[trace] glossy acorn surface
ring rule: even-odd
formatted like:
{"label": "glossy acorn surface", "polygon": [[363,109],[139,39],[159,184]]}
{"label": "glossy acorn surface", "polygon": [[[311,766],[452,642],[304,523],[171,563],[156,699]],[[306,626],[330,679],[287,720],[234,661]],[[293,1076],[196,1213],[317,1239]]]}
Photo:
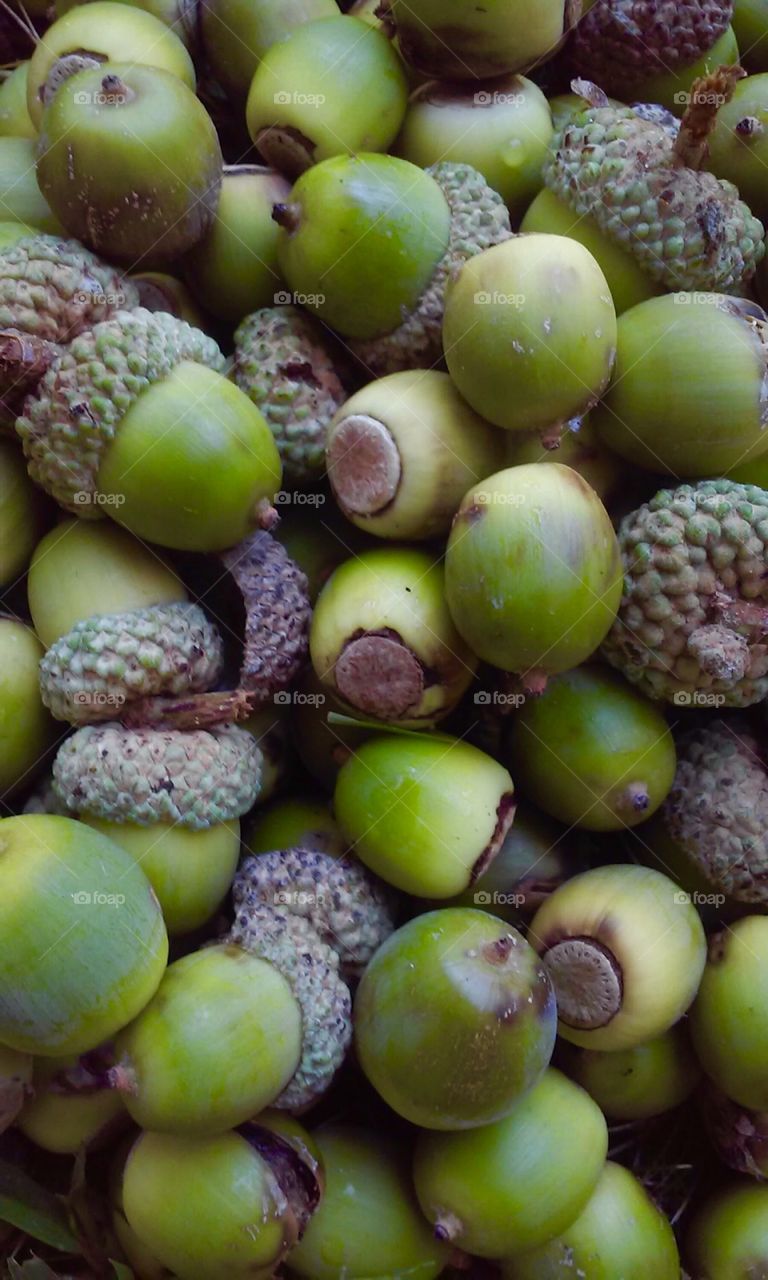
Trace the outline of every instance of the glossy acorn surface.
{"label": "glossy acorn surface", "polygon": [[28,137],[0,136],[0,215],[4,221],[16,222],[53,235],[63,234],[63,225],[42,191],[35,168],[36,142]]}
{"label": "glossy acorn surface", "polygon": [[421,1207],[438,1235],[470,1253],[489,1258],[507,1257],[543,1245],[571,1224],[588,1203],[604,1166],[608,1143],[607,1125],[599,1108],[582,1089],[555,1070],[550,1068],[516,1104],[510,1114],[495,1123],[461,1133],[423,1133],[417,1144],[414,1166],[414,1183]]}
{"label": "glossy acorn surface", "polygon": [[709,138],[707,167],[721,179],[725,179],[738,187],[741,196],[756,216],[765,222],[768,212],[768,193],[765,181],[766,162],[768,158],[768,74],[747,77],[735,85],[731,99],[720,106],[713,131]]}
{"label": "glossy acorn surface", "polygon": [[684,1261],[697,1280],[746,1280],[752,1276],[757,1279],[768,1271],[768,1186],[755,1184],[744,1179],[733,1182],[706,1200],[690,1223],[685,1238]]}
{"label": "glossy acorn surface", "polygon": [[231,96],[244,103],[258,65],[271,46],[301,24],[318,19],[339,15],[335,0],[226,0],[210,0],[201,9],[198,17],[201,38],[207,59],[218,80]]}
{"label": "glossy acorn surface", "polygon": [[564,1065],[569,1075],[590,1093],[610,1121],[644,1120],[671,1110],[690,1096],[700,1080],[701,1069],[691,1047],[686,1025],[682,1021],[655,1039],[629,1049],[610,1052],[576,1049],[566,1057]]}
{"label": "glossy acorn surface", "polygon": [[513,928],[487,914],[467,908],[450,908],[417,917],[392,935],[371,960],[358,989],[354,1011],[356,1044],[359,1061],[370,1081],[391,1107],[410,1121],[428,1129],[472,1129],[509,1115],[518,1099],[535,1083],[549,1062],[554,1044],[556,1011],[550,982],[532,949]]}
{"label": "glossy acorn surface", "polygon": [[57,1075],[78,1065],[78,1057],[38,1058],[35,1063],[32,1084],[32,1095],[17,1120],[18,1128],[38,1146],[47,1151],[59,1154],[75,1154],[81,1148],[110,1136],[112,1131],[117,1130],[121,1116],[127,1125],[128,1118],[119,1095],[106,1087],[81,1093],[64,1091],[57,1086]]}
{"label": "glossy acorn surface", "polygon": [[320,797],[313,799],[279,799],[257,810],[244,835],[244,844],[249,851],[256,854],[280,849],[297,848],[317,849],[335,856],[342,856],[346,849],[346,843],[327,803]]}
{"label": "glossy acorn surface", "polygon": [[564,33],[564,9],[559,0],[517,0],[513,14],[506,0],[488,0],[481,6],[467,7],[462,0],[393,0],[389,12],[395,22],[403,56],[421,71],[442,79],[474,79],[526,68],[554,53]]}
{"label": "glossy acorn surface", "polygon": [[39,679],[39,663],[43,655],[43,649],[33,630],[9,616],[0,617],[0,794],[8,797],[12,792],[32,783],[43,762],[46,753],[56,740],[56,727],[40,696]]}
{"label": "glossy acorn surface", "polygon": [[37,131],[29,115],[27,105],[27,79],[29,63],[25,61],[17,65],[0,83],[0,136],[35,139],[37,135]]}

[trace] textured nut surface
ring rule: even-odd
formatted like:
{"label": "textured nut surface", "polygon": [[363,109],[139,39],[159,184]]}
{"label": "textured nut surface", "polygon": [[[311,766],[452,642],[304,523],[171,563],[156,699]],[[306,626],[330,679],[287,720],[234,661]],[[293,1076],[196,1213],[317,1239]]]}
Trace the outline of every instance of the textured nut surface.
{"label": "textured nut surface", "polygon": [[607,92],[624,98],[629,88],[658,73],[671,74],[699,60],[726,30],[733,12],[733,0],[597,0],[575,27],[568,45],[568,64],[577,74],[589,76]]}

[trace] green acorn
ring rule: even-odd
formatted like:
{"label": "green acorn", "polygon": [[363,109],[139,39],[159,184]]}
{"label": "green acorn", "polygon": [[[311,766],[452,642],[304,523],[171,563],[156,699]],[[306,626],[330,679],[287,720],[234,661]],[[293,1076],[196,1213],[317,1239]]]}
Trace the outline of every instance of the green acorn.
{"label": "green acorn", "polygon": [[768,1188],[740,1179],[722,1188],[709,1197],[695,1213],[687,1228],[684,1253],[686,1264],[695,1276],[707,1280],[736,1280],[749,1276],[750,1270],[757,1278],[768,1265]]}
{"label": "green acorn", "polygon": [[304,305],[347,338],[355,339],[351,348],[372,374],[381,375],[406,368],[433,367],[442,353],[441,330],[446,286],[452,272],[471,256],[509,237],[509,216],[501,199],[470,166],[442,163],[425,172],[396,157],[362,153],[356,157],[337,156],[313,166],[296,183],[287,206],[277,206],[274,214],[283,231],[277,255],[286,281]]}
{"label": "green acorn", "polygon": [[455,896],[473,883],[492,862],[514,818],[513,784],[508,772],[491,757],[467,743],[441,735],[414,735],[381,734],[362,744],[340,769],[334,796],[334,813],[356,856],[377,875],[394,886],[416,896],[441,899]]}
{"label": "green acorn", "polygon": [[384,11],[394,22],[403,57],[422,72],[440,79],[461,80],[498,76],[504,73],[528,68],[552,55],[566,33],[570,14],[559,0],[516,0],[513,11],[506,0],[490,0],[481,7],[470,10],[459,0],[388,0]]}
{"label": "green acorn", "polygon": [[549,448],[535,432],[525,436],[508,431],[502,438],[505,448],[505,466],[519,466],[531,463],[560,463],[578,472],[606,506],[626,490],[627,470],[623,461],[603,444],[592,427],[590,415],[568,421],[556,448]]}
{"label": "green acorn", "polygon": [[748,706],[764,698],[768,689],[768,663],[763,645],[764,547],[768,496],[762,489],[719,479],[658,492],[651,501],[623,519],[619,532],[624,570],[624,593],[616,620],[603,645],[603,656],[645,694],[683,706]]}
{"label": "green acorn", "polygon": [[210,0],[196,12],[201,44],[207,61],[216,79],[227,92],[228,96],[244,104],[257,68],[268,50],[302,24],[333,16],[338,17],[338,7],[335,0],[225,0]]}
{"label": "green acorn", "polygon": [[29,60],[18,63],[0,82],[0,136],[35,139],[37,135],[37,131],[29,115],[27,104],[27,83],[29,67]]}
{"label": "green acorn", "polygon": [[570,1076],[588,1092],[608,1119],[614,1123],[644,1120],[663,1114],[682,1104],[693,1092],[700,1080],[701,1070],[692,1050],[685,1022],[680,1022],[656,1038],[628,1049],[608,1052],[585,1048],[573,1049],[564,1060],[564,1066]]}
{"label": "green acorn", "polygon": [[621,596],[621,566],[618,543],[608,516],[597,495],[575,471],[561,465],[543,466],[534,463],[501,471],[468,491],[455,517],[446,553],[446,591],[448,604],[460,634],[480,658],[502,670],[522,675],[525,688],[541,690],[548,675],[572,668],[592,654],[613,623]]}
{"label": "green acorn", "polygon": [[737,465],[743,466],[765,453],[766,371],[765,337],[768,330],[767,314],[752,301],[705,293],[678,293],[641,302],[620,316],[614,380],[591,420],[604,443],[635,466],[676,476],[720,476]]}
{"label": "green acorn", "polygon": [[176,76],[155,68],[120,61],[82,71],[68,81],[66,94],[56,94],[44,113],[37,153],[37,176],[42,192],[69,232],[97,251],[117,261],[150,266],[177,258],[201,239],[213,222],[221,184],[222,156],[214,125],[199,100]]}
{"label": "green acorn", "polygon": [[518,1100],[539,1078],[550,1060],[554,1043],[556,1011],[550,981],[532,949],[514,929],[491,916],[466,908],[450,908],[421,915],[397,931],[377,952],[363,976],[355,1001],[355,1037],[358,1059],[369,1080],[393,1110],[423,1128],[442,1130],[472,1129],[492,1123],[511,1113]]}
{"label": "green acorn", "polygon": [[347,846],[338,825],[332,816],[327,802],[321,798],[290,798],[276,800],[256,810],[245,831],[242,843],[250,853],[258,855],[276,850],[294,848],[314,850],[335,857],[342,857],[346,852]]}
{"label": "green acorn", "polygon": [[70,510],[91,519],[102,515],[105,509],[141,538],[188,550],[220,550],[238,543],[253,525],[268,518],[264,507],[280,485],[280,459],[265,421],[243,393],[221,376],[224,359],[215,342],[171,315],[137,310],[117,314],[79,337],[51,364],[25,405],[25,415],[16,421],[32,477]]}
{"label": "green acorn", "polygon": [[63,225],[41,188],[39,177],[35,171],[36,144],[33,139],[0,136],[0,215],[3,220],[22,223],[29,227],[51,235],[63,234]]}
{"label": "green acorn", "polygon": [[752,74],[768,71],[768,17],[763,0],[734,0],[732,24],[740,52],[739,62]]}
{"label": "green acorn", "polygon": [[245,318],[235,333],[234,377],[237,384],[262,413],[271,429],[284,467],[286,483],[308,484],[320,479],[325,472],[325,452],[329,423],[345,398],[345,391],[337,369],[338,359],[321,325],[310,316],[291,306],[260,309]]}
{"label": "green acorn", "polygon": [[[665,289],[718,291],[739,294],[752,276],[764,252],[762,224],[754,217],[732,183],[720,181],[705,170],[708,136],[714,124],[718,103],[729,98],[741,69],[723,67],[698,81],[676,138],[672,139],[664,127],[641,117],[630,108],[612,108],[602,92],[586,82],[573,82],[588,102],[587,108],[556,135],[544,175],[547,187],[577,214],[593,216],[605,237],[632,253],[652,280]],[[702,206],[711,211],[706,219],[699,216]],[[648,101],[659,101],[650,93]]]}
{"label": "green acorn", "polygon": [[404,548],[383,548],[363,553],[338,567],[321,591],[313,615],[310,636],[310,652],[315,673],[322,684],[362,715],[418,726],[429,725],[454,709],[473,679],[478,662],[453,625],[446,601],[443,569],[430,553]]}
{"label": "green acorn", "polygon": [[396,146],[397,154],[423,168],[446,160],[470,165],[482,174],[489,186],[502,196],[513,218],[518,218],[543,185],[542,171],[553,132],[551,112],[543,93],[533,81],[521,76],[510,75],[480,88],[475,84],[430,81],[412,94]]}
{"label": "green acorn", "polygon": [[582,1213],[557,1237],[538,1248],[502,1263],[502,1280],[557,1280],[571,1272],[577,1276],[580,1269],[591,1280],[645,1280],[651,1274],[658,1280],[681,1280],[680,1260],[672,1228],[638,1180],[625,1167],[609,1161],[605,1166],[594,1193]]}
{"label": "green acorn", "polygon": [[508,742],[508,759],[517,782],[532,801],[561,822],[595,830],[619,830],[643,822],[663,803],[675,780],[676,754],[672,735],[661,712],[616,674],[598,666],[583,666],[550,679],[542,695],[527,700],[512,718]]}
{"label": "green acorn", "polygon": [[[11,1048],[48,1057],[84,1053],[109,1038],[139,1013],[158,987],[167,959],[167,939],[158,903],[143,872],[111,840],[71,819],[39,814],[4,819],[0,824],[0,839],[3,843],[2,944],[0,951],[0,1039]],[[37,910],[44,899],[46,911]]]}
{"label": "green acorn", "polygon": [[336,1280],[341,1274],[348,1280],[405,1280],[418,1276],[419,1280],[434,1280],[443,1273],[450,1252],[446,1244],[435,1239],[415,1202],[406,1159],[385,1133],[349,1125],[336,1123],[323,1125],[313,1133],[322,1158],[325,1176],[325,1192],[301,1242],[289,1254],[291,1273],[312,1280]]}
{"label": "green acorn", "polygon": [[633,1048],[665,1032],[686,1012],[696,995],[706,959],[706,944],[701,921],[687,894],[660,872],[632,865],[610,865],[585,872],[562,884],[542,905],[531,923],[529,937],[553,983],[558,1002],[559,1030],[564,1039],[581,1047],[603,1051]]}
{"label": "green acorn", "polygon": [[81,1091],[66,1083],[67,1074],[78,1066],[79,1057],[70,1056],[39,1059],[35,1060],[30,1098],[24,1106],[17,1120],[17,1128],[39,1147],[54,1154],[75,1155],[84,1148],[100,1145],[114,1137],[127,1123],[128,1118],[120,1097],[111,1089],[89,1086]]}
{"label": "green acorn", "polygon": [[697,82],[716,73],[723,67],[729,68],[739,65],[741,61],[740,47],[737,41],[733,26],[728,25],[709,50],[693,62],[670,73],[663,70],[643,80],[636,90],[637,94],[649,102],[661,105],[681,118],[697,92]]}
{"label": "green acorn", "polygon": [[199,329],[205,329],[205,319],[191,294],[184,284],[176,277],[163,272],[144,271],[132,273],[131,278],[139,293],[139,305],[149,311],[165,311]]}
{"label": "green acorn", "polygon": [[204,236],[186,255],[183,262],[185,279],[206,311],[229,324],[236,324],[256,309],[271,305],[282,283],[277,263],[278,228],[271,216],[273,206],[288,199],[291,185],[279,174],[266,167],[254,165],[231,165],[224,167],[219,198],[212,224]]}
{"label": "green acorn", "polygon": [[53,100],[59,87],[72,76],[85,69],[97,69],[107,62],[121,62],[137,67],[146,66],[175,75],[191,92],[195,91],[195,70],[190,56],[179,37],[152,14],[133,6],[105,0],[98,0],[97,4],[78,5],[51,25],[37,43],[29,65],[27,99],[29,114],[35,126],[39,128],[45,107]]}
{"label": "green acorn", "polygon": [[322,1194],[322,1174],[313,1163],[272,1130],[261,1126],[258,1119],[236,1131],[209,1138],[150,1133],[140,1134],[125,1163],[120,1200],[126,1223],[150,1258],[159,1259],[178,1280],[216,1280],[224,1274],[231,1280],[269,1280],[289,1250],[301,1236]]}
{"label": "green acorn", "polygon": [[384,538],[426,539],[445,534],[467,488],[495,471],[502,462],[503,438],[465,404],[447,374],[435,370],[402,371],[367,384],[338,408],[327,435],[327,469],[336,502],[345,516],[361,529]]}
{"label": "green acorn", "polygon": [[47,524],[47,509],[39,491],[31,484],[18,449],[12,441],[0,441],[0,585],[9,586],[26,570],[36,544]]}
{"label": "green acorn", "polygon": [[[332,794],[341,769],[356,749],[376,732],[371,728],[347,723],[330,723],[329,713],[343,714],[343,707],[323,688],[311,668],[296,685],[294,702],[291,708],[291,738],[299,759],[313,781],[327,793]],[[343,836],[346,848],[350,842]]]}
{"label": "green acorn", "polygon": [[7,800],[14,792],[31,783],[47,752],[55,741],[56,727],[41,699],[38,672],[43,650],[37,637],[29,627],[6,614],[0,617],[0,783],[0,794]]}
{"label": "green acorn", "polygon": [[731,99],[720,107],[709,142],[708,166],[715,175],[734,184],[757,217],[764,221],[768,215],[768,200],[762,179],[768,154],[766,128],[768,124],[768,74],[746,78],[735,86]]}
{"label": "green acorn", "polygon": [[760,1112],[768,1110],[768,1087],[763,1066],[768,1044],[768,988],[765,959],[768,954],[768,921],[762,916],[747,916],[710,938],[708,958],[698,995],[690,1013],[690,1029],[694,1048],[708,1077],[732,1100],[742,1106]]}
{"label": "green acorn", "polygon": [[[607,282],[592,254],[575,241],[559,236],[535,234],[515,237],[469,259],[454,276],[447,291],[443,335],[446,363],[458,390],[478,413],[498,426],[514,431],[544,431],[588,410],[606,389],[613,367],[616,345],[616,313]],[[552,430],[554,443],[560,433]]]}
{"label": "green acorn", "polygon": [[251,83],[246,111],[249,134],[260,153],[272,167],[295,178],[313,164],[340,154],[387,151],[397,135],[406,110],[407,84],[400,57],[383,33],[347,14],[296,25],[265,53]]}
{"label": "green acorn", "polygon": [[547,1069],[526,1095],[520,1098],[506,1117],[482,1128],[453,1133],[425,1132],[420,1137],[415,1151],[414,1184],[422,1210],[434,1227],[435,1236],[473,1254],[488,1258],[511,1257],[542,1245],[570,1225],[587,1205],[603,1169],[608,1146],[607,1126],[600,1110],[584,1091],[554,1069]]}

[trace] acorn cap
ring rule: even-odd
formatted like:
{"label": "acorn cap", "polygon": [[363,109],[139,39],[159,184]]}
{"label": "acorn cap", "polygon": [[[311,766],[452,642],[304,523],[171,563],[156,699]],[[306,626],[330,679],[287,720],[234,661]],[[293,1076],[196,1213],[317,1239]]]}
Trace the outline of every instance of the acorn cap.
{"label": "acorn cap", "polygon": [[345,973],[359,973],[394,929],[391,907],[392,895],[360,864],[347,859],[338,859],[317,850],[294,848],[245,857],[232,885],[233,901],[239,914],[255,906],[265,906],[276,910],[280,915],[293,914],[307,919],[323,941],[337,952]]}
{"label": "acorn cap", "polygon": [[351,999],[349,990],[339,975],[339,959],[337,953],[323,941],[307,919],[289,912],[275,911],[270,907],[254,904],[240,909],[229,933],[218,942],[235,944],[273,964],[289,982],[301,1012],[303,1027],[303,1045],[301,1061],[293,1078],[273,1105],[281,1109],[300,1110],[309,1106],[327,1089],[350,1044],[352,1031]]}
{"label": "acorn cap", "polygon": [[678,765],[674,783],[661,812],[666,828],[712,887],[741,903],[768,904],[768,773],[760,745],[742,721],[714,721],[684,736],[678,744]]}
{"label": "acorn cap", "polygon": [[546,186],[579,216],[591,215],[606,236],[634,255],[647,275],[668,290],[739,292],[753,274],[764,253],[762,224],[754,217],[734,186],[699,168],[706,155],[706,140],[715,116],[714,101],[727,101],[741,69],[725,69],[696,83],[693,101],[683,120],[678,137],[674,140],[663,126],[642,118],[631,109],[600,105],[606,98],[591,84],[573,82],[595,104],[567,122],[553,140],[552,151],[543,171]]}
{"label": "acorn cap", "polygon": [[291,305],[261,309],[246,317],[235,332],[235,382],[261,411],[273,433],[288,481],[309,483],[320,478],[325,470],[325,442],[329,423],[347,395],[337,373],[321,323]]}
{"label": "acorn cap", "polygon": [[657,74],[673,75],[708,52],[727,28],[733,12],[733,0],[596,0],[574,28],[567,47],[568,64],[574,72],[597,82],[608,92],[624,98],[632,87]]}
{"label": "acorn cap", "polygon": [[448,247],[419,303],[398,328],[386,336],[363,341],[350,341],[349,346],[374,378],[405,369],[430,368],[442,358],[442,332],[445,291],[451,277],[466,260],[509,238],[512,234],[509,213],[501,196],[491,188],[480,173],[469,165],[441,161],[426,170],[442,189],[449,206],[451,217]]}
{"label": "acorn cap", "polygon": [[220,633],[198,605],[189,603],[170,603],[114,614],[100,614],[81,620],[50,647],[40,663],[41,700],[57,719],[80,725],[114,718],[128,701],[159,694],[185,694],[209,689],[219,677],[223,662],[223,648]]}
{"label": "acorn cap", "polygon": [[624,593],[617,618],[602,647],[603,656],[651,698],[672,700],[677,705],[706,705],[706,695],[719,695],[713,705],[748,706],[768,696],[768,649],[764,643],[768,618],[768,493],[757,487],[718,478],[662,491],[620,523],[619,540],[624,568]]}
{"label": "acorn cap", "polygon": [[87,500],[98,492],[98,473],[103,456],[122,419],[147,386],[160,381],[181,362],[191,361],[221,372],[225,360],[215,341],[170,314],[139,309],[119,312],[78,337],[57,356],[25,403],[23,416],[16,421],[32,478],[68,510],[88,519],[102,516],[100,504]]}
{"label": "acorn cap", "polygon": [[261,782],[261,753],[253,737],[246,731],[235,726],[185,732],[175,730],[129,729],[115,723],[80,728],[62,744],[53,762],[54,790],[72,814],[86,813],[112,821],[150,825],[157,822],[174,822],[198,831],[234,819],[247,812],[258,798]]}

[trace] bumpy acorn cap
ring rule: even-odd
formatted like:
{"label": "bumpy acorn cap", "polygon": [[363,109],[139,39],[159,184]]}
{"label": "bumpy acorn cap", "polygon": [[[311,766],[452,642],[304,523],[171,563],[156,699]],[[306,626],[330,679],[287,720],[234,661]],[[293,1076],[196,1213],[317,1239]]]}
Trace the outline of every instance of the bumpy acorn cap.
{"label": "bumpy acorn cap", "polygon": [[223,644],[218,630],[198,605],[184,602],[159,605],[115,614],[100,614],[80,621],[50,647],[40,663],[40,686],[42,699],[55,718],[79,725],[113,719],[128,702],[152,695],[190,693],[209,689],[220,676],[223,662]]}
{"label": "bumpy acorn cap", "polygon": [[313,318],[291,306],[259,309],[243,321],[235,333],[235,381],[262,413],[272,432],[282,461],[286,480],[301,484],[318,479],[325,470],[325,442],[329,423],[347,395],[337,373],[322,326]]}
{"label": "bumpy acorn cap", "polygon": [[468,259],[509,238],[512,234],[509,213],[501,196],[491,188],[480,173],[469,165],[442,161],[426,169],[442,189],[450,208],[451,220],[448,247],[418,305],[391,334],[370,340],[349,342],[350,348],[375,378],[405,369],[430,368],[441,359],[445,291],[450,278]]}
{"label": "bumpy acorn cap", "polygon": [[268,906],[280,915],[293,914],[306,918],[322,939],[338,953],[343,969],[349,973],[359,973],[394,929],[390,896],[362,865],[349,860],[341,860],[316,850],[295,848],[246,857],[239,868],[232,887],[233,901],[238,912],[257,906]]}
{"label": "bumpy acorn cap", "polygon": [[217,344],[205,334],[170,314],[139,309],[120,312],[74,339],[57,357],[25,402],[24,414],[15,425],[22,441],[31,477],[66,509],[86,518],[101,518],[103,513],[98,503],[84,501],[82,495],[96,495],[99,467],[106,448],[113,439],[123,416],[148,386],[163,379],[182,361],[193,361],[220,372],[225,360]]}
{"label": "bumpy acorn cap", "polygon": [[761,746],[744,723],[715,721],[684,736],[678,744],[678,764],[674,783],[661,812],[667,830],[714,889],[740,902],[768,904],[768,775]]}
{"label": "bumpy acorn cap", "polygon": [[681,120],[665,107],[656,103],[639,102],[631,104],[631,108],[635,115],[642,119],[662,127],[666,131],[673,141],[677,138],[680,128]]}
{"label": "bumpy acorn cap", "polygon": [[624,592],[617,618],[601,649],[606,659],[651,698],[671,700],[678,705],[701,705],[702,694],[720,695],[712,705],[747,706],[768,696],[768,493],[757,487],[720,479],[662,490],[649,502],[623,519],[618,534],[624,567]]}
{"label": "bumpy acorn cap", "polygon": [[575,74],[585,76],[602,85],[607,92],[624,99],[632,87],[657,74],[672,74],[696,61],[710,50],[727,28],[733,13],[733,0],[597,0],[572,31],[567,48],[567,63]]}
{"label": "bumpy acorn cap", "polygon": [[302,1057],[295,1074],[281,1095],[272,1105],[279,1108],[298,1111],[310,1106],[329,1086],[349,1047],[352,1030],[351,998],[349,990],[339,974],[338,954],[322,940],[309,921],[298,915],[274,912],[271,908],[254,904],[239,911],[230,932],[218,942],[234,943],[273,964],[289,982],[301,1012],[303,1027]]}
{"label": "bumpy acorn cap", "polygon": [[714,99],[727,100],[734,84],[743,73],[737,68],[724,70],[696,83],[693,101],[674,140],[664,127],[642,118],[631,109],[599,105],[606,99],[595,87],[575,81],[574,88],[597,104],[570,119],[553,140],[552,153],[543,170],[546,186],[572,210],[582,216],[591,215],[607,237],[634,255],[647,275],[668,290],[741,292],[764,255],[763,227],[740,198],[736,186],[700,169],[706,155],[706,140],[715,117]]}
{"label": "bumpy acorn cap", "polygon": [[85,813],[111,821],[151,825],[158,822],[177,823],[194,830],[202,830],[239,817],[250,809],[260,793],[262,766],[261,753],[252,735],[236,726],[186,732],[176,730],[128,729],[117,723],[81,727],[61,745],[53,763],[54,791],[72,814]]}

